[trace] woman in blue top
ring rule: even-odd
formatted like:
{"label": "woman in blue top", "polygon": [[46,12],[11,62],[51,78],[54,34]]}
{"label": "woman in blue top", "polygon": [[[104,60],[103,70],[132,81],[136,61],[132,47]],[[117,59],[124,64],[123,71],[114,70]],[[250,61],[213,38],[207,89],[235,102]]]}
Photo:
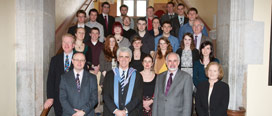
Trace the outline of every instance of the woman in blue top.
{"label": "woman in blue top", "polygon": [[205,69],[207,65],[211,62],[218,62],[219,64],[219,60],[218,59],[214,57],[213,50],[214,49],[212,43],[210,41],[207,41],[203,42],[200,46],[200,59],[195,61],[194,60],[193,67],[193,82],[196,87],[197,87],[198,83],[203,81],[207,81],[208,79],[205,74]]}

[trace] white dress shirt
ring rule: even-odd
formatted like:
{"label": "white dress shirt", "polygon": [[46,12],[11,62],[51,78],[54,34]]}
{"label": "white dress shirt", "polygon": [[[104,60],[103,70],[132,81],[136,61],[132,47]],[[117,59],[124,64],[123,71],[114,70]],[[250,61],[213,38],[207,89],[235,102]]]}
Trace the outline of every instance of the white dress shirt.
{"label": "white dress shirt", "polygon": [[83,75],[83,69],[78,73],[74,70],[76,69],[73,69],[74,73],[75,79],[77,78],[77,74],[79,74],[80,86],[81,86]]}
{"label": "white dress shirt", "polygon": [[[165,90],[166,92],[167,83],[169,79],[171,72],[169,70],[167,73],[165,84],[165,88],[164,86]],[[177,72],[177,70],[173,72],[172,79],[172,85],[174,81],[173,81],[175,76]]]}
{"label": "white dress shirt", "polygon": [[194,34],[194,39],[195,41],[195,36],[197,36],[197,43],[196,47],[199,51],[200,45],[201,43],[202,33],[197,34],[199,35]]}

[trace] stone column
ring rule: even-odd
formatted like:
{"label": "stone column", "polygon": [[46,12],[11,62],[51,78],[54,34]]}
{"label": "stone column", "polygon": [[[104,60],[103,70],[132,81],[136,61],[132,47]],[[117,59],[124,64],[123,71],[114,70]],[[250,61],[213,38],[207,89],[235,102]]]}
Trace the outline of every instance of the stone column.
{"label": "stone column", "polygon": [[35,116],[40,115],[43,107],[44,96],[45,90],[45,84],[47,76],[50,59],[54,52],[55,24],[55,0],[16,0],[16,48],[16,68],[17,90],[17,112],[18,116]]}
{"label": "stone column", "polygon": [[239,107],[246,107],[246,82],[247,64],[258,64],[262,63],[263,55],[263,38],[264,34],[263,32],[264,24],[260,22],[253,21],[253,0],[218,0],[218,8],[217,39],[217,55],[221,62],[223,66],[225,74],[223,80],[228,82],[230,89],[230,96],[229,109],[234,110],[239,110]]}

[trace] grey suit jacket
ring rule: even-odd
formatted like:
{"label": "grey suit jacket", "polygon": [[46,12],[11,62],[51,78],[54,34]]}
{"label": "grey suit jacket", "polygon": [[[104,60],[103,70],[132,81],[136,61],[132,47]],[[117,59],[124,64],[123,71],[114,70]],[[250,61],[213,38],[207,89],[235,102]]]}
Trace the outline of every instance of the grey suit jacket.
{"label": "grey suit jacket", "polygon": [[178,69],[171,86],[167,96],[165,96],[165,87],[166,81],[167,71],[162,73],[163,74],[158,75],[156,82],[155,89],[153,107],[152,112],[152,116],[191,116],[192,100],[192,94],[193,88],[192,77],[187,73]]}
{"label": "grey suit jacket", "polygon": [[201,45],[203,42],[208,41],[212,42],[212,39],[211,38],[206,36],[202,34],[201,41],[199,46],[197,46],[195,47],[199,50]]}
{"label": "grey suit jacket", "polygon": [[82,79],[80,92],[77,91],[77,87],[73,69],[72,71],[70,71],[66,73],[61,76],[60,89],[60,97],[59,97],[61,105],[63,109],[63,113],[62,116],[70,116],[74,114],[75,113],[74,109],[84,110],[86,116],[94,116],[94,107],[97,103],[98,102],[97,89],[97,81],[96,76],[84,70]]}

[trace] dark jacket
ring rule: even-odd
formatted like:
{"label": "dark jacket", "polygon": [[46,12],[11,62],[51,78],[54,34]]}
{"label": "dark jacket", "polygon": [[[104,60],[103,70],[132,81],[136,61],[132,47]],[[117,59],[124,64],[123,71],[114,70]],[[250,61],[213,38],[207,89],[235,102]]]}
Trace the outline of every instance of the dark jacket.
{"label": "dark jacket", "polygon": [[209,116],[208,110],[209,111],[210,109],[210,116],[227,116],[227,112],[229,101],[229,85],[221,81],[218,81],[214,84],[212,92],[210,98],[210,108],[208,105],[208,101],[209,87],[210,85],[208,81],[204,81],[204,82],[199,83],[197,87],[196,97],[195,99],[196,109],[198,116]]}
{"label": "dark jacket", "polygon": [[[199,51],[197,49],[193,49],[192,52],[192,63],[194,63],[194,61],[199,60]],[[179,48],[176,52],[180,57],[181,59],[182,55],[183,49]],[[182,60],[179,65],[179,68],[181,68],[181,64]]]}
{"label": "dark jacket", "polygon": [[[123,95],[120,95],[123,93],[119,92],[119,109],[122,110],[126,107],[128,111],[128,116],[140,116],[142,113],[142,109],[143,103],[142,105],[143,93],[143,81],[142,77],[140,73],[136,72],[136,78],[134,87],[131,100],[127,105],[123,105],[125,104],[125,99],[126,99],[124,95],[126,95],[128,90],[128,84],[125,86]],[[104,105],[103,109],[104,109],[103,115],[106,116],[114,116],[113,111],[118,108],[117,107],[114,102],[114,72],[111,70],[106,73],[105,79],[103,85],[103,91]],[[120,87],[119,90],[120,92]]]}

